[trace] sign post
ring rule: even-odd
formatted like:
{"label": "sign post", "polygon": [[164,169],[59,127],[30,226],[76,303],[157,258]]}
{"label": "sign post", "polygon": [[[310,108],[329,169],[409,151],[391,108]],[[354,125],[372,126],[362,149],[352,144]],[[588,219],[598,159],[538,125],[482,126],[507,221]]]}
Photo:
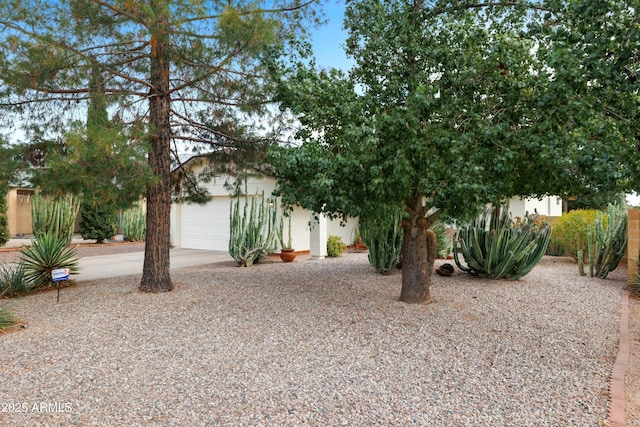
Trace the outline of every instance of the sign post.
{"label": "sign post", "polygon": [[52,270],[51,274],[52,276],[52,281],[57,283],[57,295],[56,302],[59,302],[60,288],[60,281],[64,281],[69,279],[70,270],[69,268],[66,268],[62,269],[56,269]]}

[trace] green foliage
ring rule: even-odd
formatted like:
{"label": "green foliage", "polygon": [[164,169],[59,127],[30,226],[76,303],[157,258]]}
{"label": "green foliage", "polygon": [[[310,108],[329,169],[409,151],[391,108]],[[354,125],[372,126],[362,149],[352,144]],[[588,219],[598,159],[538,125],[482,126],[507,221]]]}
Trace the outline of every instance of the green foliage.
{"label": "green foliage", "polygon": [[6,244],[10,238],[10,234],[8,220],[8,216],[7,212],[8,206],[7,201],[8,187],[0,182],[0,246]]}
{"label": "green foliage", "polygon": [[101,243],[105,240],[112,238],[116,231],[116,214],[112,207],[98,204],[96,201],[90,202],[82,201],[80,209],[81,215],[80,226],[83,239],[96,239],[97,243]]}
{"label": "green foliage", "polygon": [[35,192],[31,199],[32,207],[32,227],[34,235],[37,239],[46,234],[55,234],[66,247],[71,243],[73,238],[76,218],[79,211],[80,201],[78,198],[68,195],[62,197],[54,198],[41,195],[39,192]]}
{"label": "green foliage", "polygon": [[330,257],[339,257],[346,248],[347,247],[340,236],[330,235],[327,240],[327,255]]}
{"label": "green foliage", "polygon": [[618,201],[614,204],[609,204],[606,215],[602,212],[598,212],[593,226],[590,226],[588,232],[588,238],[590,270],[590,276],[605,279],[610,271],[615,269],[624,255],[627,247],[628,239],[627,231],[628,225],[628,213],[626,203],[623,195],[618,197]]}
{"label": "green foliage", "polygon": [[458,230],[458,240],[467,266],[463,266],[460,262],[458,254],[457,245],[454,244],[454,255],[457,266],[462,270],[474,275],[494,279],[503,278],[515,280],[524,276],[537,264],[545,253],[550,240],[551,232],[549,225],[539,223],[537,214],[528,216],[518,224],[514,223],[507,209],[503,209],[501,214],[498,209],[487,209],[478,222],[474,221],[469,225]]}
{"label": "green foliage", "polygon": [[15,325],[17,321],[16,317],[12,311],[10,306],[8,303],[0,304],[0,330],[8,328]]}
{"label": "green foliage", "polygon": [[283,250],[289,250],[293,249],[292,240],[292,223],[291,212],[289,212],[287,216],[288,226],[288,235],[286,243],[284,237],[283,218],[281,215],[280,217],[277,229],[276,230],[278,240],[280,244],[280,248]]}
{"label": "green foliage", "polygon": [[436,236],[437,245],[436,248],[436,257],[441,259],[445,259],[452,253],[453,249],[453,241],[448,232],[449,230],[447,226],[443,222],[438,220],[431,227]]}
{"label": "green foliage", "polygon": [[132,207],[122,212],[118,216],[118,221],[117,221],[123,235],[124,241],[138,242],[145,241],[146,235],[146,222],[147,224],[146,215],[141,204],[138,203]]}
{"label": "green foliage", "polygon": [[403,230],[401,226],[402,214],[401,210],[394,213],[383,214],[379,216],[367,217],[361,218],[360,227],[363,240],[369,249],[368,256],[369,262],[380,274],[390,274],[393,270],[397,266],[401,256],[402,250]]}
{"label": "green foliage", "polygon": [[635,297],[640,297],[640,253],[637,260],[638,269],[635,277],[627,286],[628,291],[629,289],[630,294],[634,296]]}
{"label": "green foliage", "polygon": [[33,241],[31,247],[24,246],[20,251],[20,260],[26,272],[25,278],[30,288],[34,289],[47,287],[53,284],[51,276],[52,270],[58,269],[69,268],[71,273],[75,273],[79,270],[78,261],[76,257],[77,251],[76,247],[68,247],[68,244],[56,233],[50,231],[42,233]]}
{"label": "green foliage", "polygon": [[[588,233],[589,227],[593,227],[597,215],[599,211],[595,210],[575,210],[563,215],[552,225],[552,233],[550,245],[557,254],[563,254],[577,259],[577,253],[581,249],[586,257],[588,253]],[[606,217],[604,220],[606,226]]]}
{"label": "green foliage", "polygon": [[16,264],[0,264],[0,297],[7,297],[12,298],[29,292],[31,288],[26,278],[26,271],[24,267],[20,262]]}
{"label": "green foliage", "polygon": [[230,219],[230,228],[229,251],[231,257],[237,261],[239,265],[246,267],[258,262],[267,255],[269,251],[273,250],[278,222],[277,207],[264,198],[264,191],[261,196],[257,194],[249,200],[247,194],[242,198],[237,198],[235,202],[231,204]]}

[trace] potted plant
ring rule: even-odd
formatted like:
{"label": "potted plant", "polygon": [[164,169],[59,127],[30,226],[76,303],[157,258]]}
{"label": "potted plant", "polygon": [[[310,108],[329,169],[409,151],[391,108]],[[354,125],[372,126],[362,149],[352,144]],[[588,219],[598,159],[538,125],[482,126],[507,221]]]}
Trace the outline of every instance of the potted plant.
{"label": "potted plant", "polygon": [[291,215],[289,212],[288,219],[288,238],[286,244],[283,238],[283,222],[281,217],[280,221],[280,225],[277,231],[278,239],[280,242],[281,250],[280,257],[283,262],[291,262],[295,259],[296,255],[292,245],[291,224]]}

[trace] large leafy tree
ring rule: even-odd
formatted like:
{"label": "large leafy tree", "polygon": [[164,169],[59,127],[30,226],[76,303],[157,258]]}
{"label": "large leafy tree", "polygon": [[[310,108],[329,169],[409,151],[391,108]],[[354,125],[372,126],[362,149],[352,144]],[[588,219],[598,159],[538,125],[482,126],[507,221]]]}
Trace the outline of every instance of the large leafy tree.
{"label": "large leafy tree", "polygon": [[247,143],[243,135],[238,135],[238,123],[252,123],[252,118],[265,111],[268,85],[261,70],[260,59],[269,47],[303,31],[301,24],[311,11],[308,4],[287,0],[268,2],[197,0],[13,0],[0,4],[0,103],[10,120],[27,124],[28,135],[63,133],[90,99],[92,73],[98,69],[104,80],[103,92],[113,120],[138,137],[142,130],[148,149],[148,163],[156,179],[147,189],[147,233],[141,290],[156,292],[172,290],[169,266],[169,229],[171,196],[170,177],[170,156],[177,143],[185,142],[232,150],[238,141]]}
{"label": "large leafy tree", "polygon": [[486,203],[498,203],[514,195],[530,196],[575,194],[592,189],[605,182],[619,189],[632,186],[633,174],[624,161],[634,144],[630,133],[620,131],[616,117],[603,109],[588,77],[584,77],[584,50],[563,48],[563,38],[580,37],[579,28],[564,24],[567,3],[517,2],[474,3],[450,1],[357,0],[348,4],[344,26],[349,30],[346,51],[357,63],[348,76],[336,70],[319,70],[304,57],[281,78],[280,102],[296,114],[302,126],[297,136],[302,145],[273,151],[273,159],[283,195],[312,209],[338,215],[376,216],[386,204],[405,208],[401,300],[412,303],[428,303],[433,259],[429,257],[428,228],[441,213],[456,217],[473,214]]}

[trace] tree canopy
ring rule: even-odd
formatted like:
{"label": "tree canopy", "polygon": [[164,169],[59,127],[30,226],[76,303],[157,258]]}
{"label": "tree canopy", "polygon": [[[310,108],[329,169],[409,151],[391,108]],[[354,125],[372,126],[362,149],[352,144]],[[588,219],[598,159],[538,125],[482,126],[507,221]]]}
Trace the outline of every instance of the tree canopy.
{"label": "tree canopy", "polygon": [[301,126],[297,136],[300,146],[275,150],[272,156],[281,190],[290,202],[337,215],[376,215],[381,205],[404,206],[406,213],[403,258],[403,301],[427,302],[431,266],[426,265],[426,239],[421,229],[429,226],[440,212],[458,218],[474,213],[486,203],[499,203],[512,196],[579,195],[614,187],[618,192],[637,187],[637,124],[619,109],[637,111],[637,85],[625,76],[626,65],[634,64],[638,43],[616,25],[610,28],[608,22],[620,16],[627,27],[637,32],[636,10],[629,2],[589,9],[589,1],[520,2],[489,2],[478,4],[457,1],[405,2],[390,0],[359,0],[348,3],[344,26],[350,31],[345,50],[357,63],[348,74],[335,70],[317,70],[312,60],[304,57],[281,76],[279,101],[298,116]]}
{"label": "tree canopy", "polygon": [[248,128],[254,129],[264,122],[256,119],[269,112],[269,81],[263,70],[261,59],[289,40],[305,32],[304,23],[314,18],[313,1],[305,3],[283,0],[268,2],[197,0],[13,0],[0,4],[0,105],[4,124],[21,123],[25,125],[26,139],[38,140],[47,134],[51,140],[69,130],[69,124],[83,115],[92,96],[97,90],[91,83],[97,69],[104,81],[100,90],[109,109],[110,120],[118,125],[129,140],[142,138],[154,180],[147,188],[147,236],[141,289],[156,292],[172,290],[169,270],[169,230],[171,195],[170,170],[171,152],[181,151],[181,144],[201,144],[209,149],[235,150],[236,143],[252,143],[246,137]]}

